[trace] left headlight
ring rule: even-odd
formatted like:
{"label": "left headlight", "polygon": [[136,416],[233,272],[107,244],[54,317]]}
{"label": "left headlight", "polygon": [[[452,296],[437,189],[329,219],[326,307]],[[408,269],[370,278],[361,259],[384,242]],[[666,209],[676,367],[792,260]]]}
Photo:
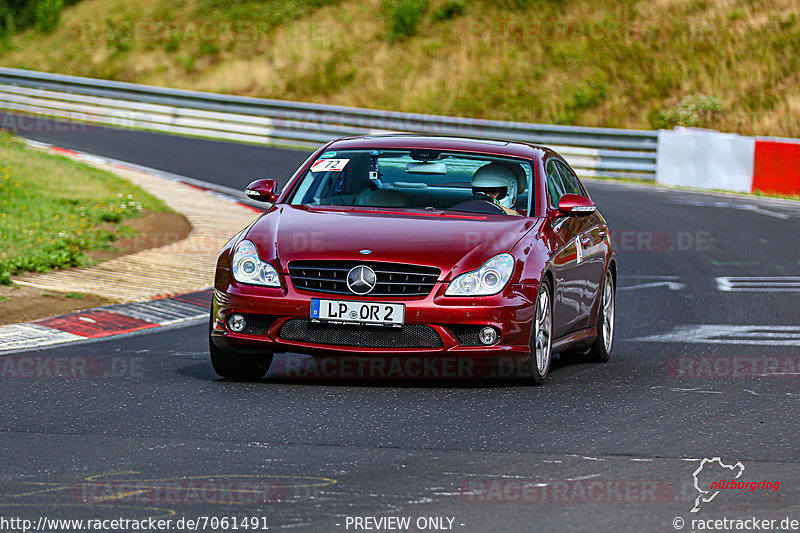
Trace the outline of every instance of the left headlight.
{"label": "left headlight", "polygon": [[280,282],[278,274],[274,267],[268,263],[260,259],[256,246],[251,241],[243,240],[237,245],[233,255],[232,266],[233,277],[237,282],[241,283],[273,287],[280,287]]}
{"label": "left headlight", "polygon": [[504,288],[512,276],[514,268],[514,257],[507,253],[502,253],[490,259],[477,270],[468,272],[460,275],[453,280],[445,291],[445,296],[485,296],[497,294]]}

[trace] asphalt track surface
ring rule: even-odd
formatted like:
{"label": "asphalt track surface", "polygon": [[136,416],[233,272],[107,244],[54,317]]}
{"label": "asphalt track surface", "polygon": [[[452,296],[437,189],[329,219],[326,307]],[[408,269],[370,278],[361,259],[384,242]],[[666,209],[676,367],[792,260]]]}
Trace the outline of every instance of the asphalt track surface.
{"label": "asphalt track surface", "polygon": [[[680,516],[689,532],[692,519],[769,519],[800,518],[800,386],[800,293],[785,290],[800,273],[800,204],[732,195],[724,196],[593,180],[586,184],[614,233],[620,269],[616,340],[611,360],[606,365],[561,363],[557,357],[545,387],[535,387],[518,380],[338,380],[270,375],[259,384],[219,380],[208,367],[206,322],[98,341],[3,355],[3,365],[21,364],[22,359],[88,361],[103,366],[103,375],[89,378],[16,378],[3,373],[0,427],[0,515],[5,517],[104,518],[260,516],[272,531],[394,531],[353,527],[353,517],[411,517],[411,531],[437,531],[416,527],[417,518],[453,517],[452,531],[676,531],[672,521]],[[287,150],[100,128],[56,132],[41,128],[21,132],[31,138],[239,188],[255,177],[272,176],[285,179],[306,154]],[[704,457],[746,467],[740,480],[781,481],[779,491],[723,491],[692,514],[695,496],[692,474]],[[191,480],[233,486],[234,499],[191,496]],[[753,292],[722,291],[741,282],[716,278],[771,277],[750,282]],[[253,497],[244,482],[270,487],[270,495]],[[152,489],[178,483],[171,497]],[[151,491],[130,490],[129,481],[143,482]]]}

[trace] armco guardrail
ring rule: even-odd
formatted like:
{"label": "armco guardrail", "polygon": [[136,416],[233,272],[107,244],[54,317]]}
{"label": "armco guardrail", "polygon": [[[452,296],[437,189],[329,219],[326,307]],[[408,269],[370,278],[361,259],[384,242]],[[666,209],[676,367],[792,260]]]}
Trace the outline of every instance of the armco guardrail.
{"label": "armco guardrail", "polygon": [[548,145],[562,153],[579,174],[586,176],[655,178],[658,132],[650,131],[545,125],[405,113],[235,96],[173,89],[7,68],[0,68],[0,108],[23,113],[58,117],[66,120],[257,143],[285,144],[312,147],[342,136],[396,132],[428,133],[523,141]]}

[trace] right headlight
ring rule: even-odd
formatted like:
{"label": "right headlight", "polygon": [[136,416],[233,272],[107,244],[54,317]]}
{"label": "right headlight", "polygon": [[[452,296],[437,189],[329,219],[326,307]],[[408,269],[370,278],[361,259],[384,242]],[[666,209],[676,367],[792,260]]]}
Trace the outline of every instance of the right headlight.
{"label": "right headlight", "polygon": [[460,275],[453,280],[445,291],[445,296],[485,296],[497,294],[504,288],[512,276],[514,268],[514,258],[508,253],[502,253],[490,259],[477,270],[468,272]]}
{"label": "right headlight", "polygon": [[260,259],[255,244],[248,240],[243,240],[237,245],[233,255],[232,264],[232,271],[234,279],[240,283],[258,285],[272,287],[280,287],[279,275],[273,266],[266,262]]}

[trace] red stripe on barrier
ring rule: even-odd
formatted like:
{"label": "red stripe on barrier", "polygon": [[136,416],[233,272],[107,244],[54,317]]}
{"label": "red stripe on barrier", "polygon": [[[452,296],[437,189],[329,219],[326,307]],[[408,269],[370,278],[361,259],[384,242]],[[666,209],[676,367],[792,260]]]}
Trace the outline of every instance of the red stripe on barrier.
{"label": "red stripe on barrier", "polygon": [[101,310],[95,310],[35,321],[34,323],[50,328],[89,338],[95,338],[131,332],[149,328],[159,327],[159,324],[149,322],[128,316]]}
{"label": "red stripe on barrier", "polygon": [[756,140],[755,148],[752,192],[758,191],[788,195],[800,195],[800,143],[791,143]]}

